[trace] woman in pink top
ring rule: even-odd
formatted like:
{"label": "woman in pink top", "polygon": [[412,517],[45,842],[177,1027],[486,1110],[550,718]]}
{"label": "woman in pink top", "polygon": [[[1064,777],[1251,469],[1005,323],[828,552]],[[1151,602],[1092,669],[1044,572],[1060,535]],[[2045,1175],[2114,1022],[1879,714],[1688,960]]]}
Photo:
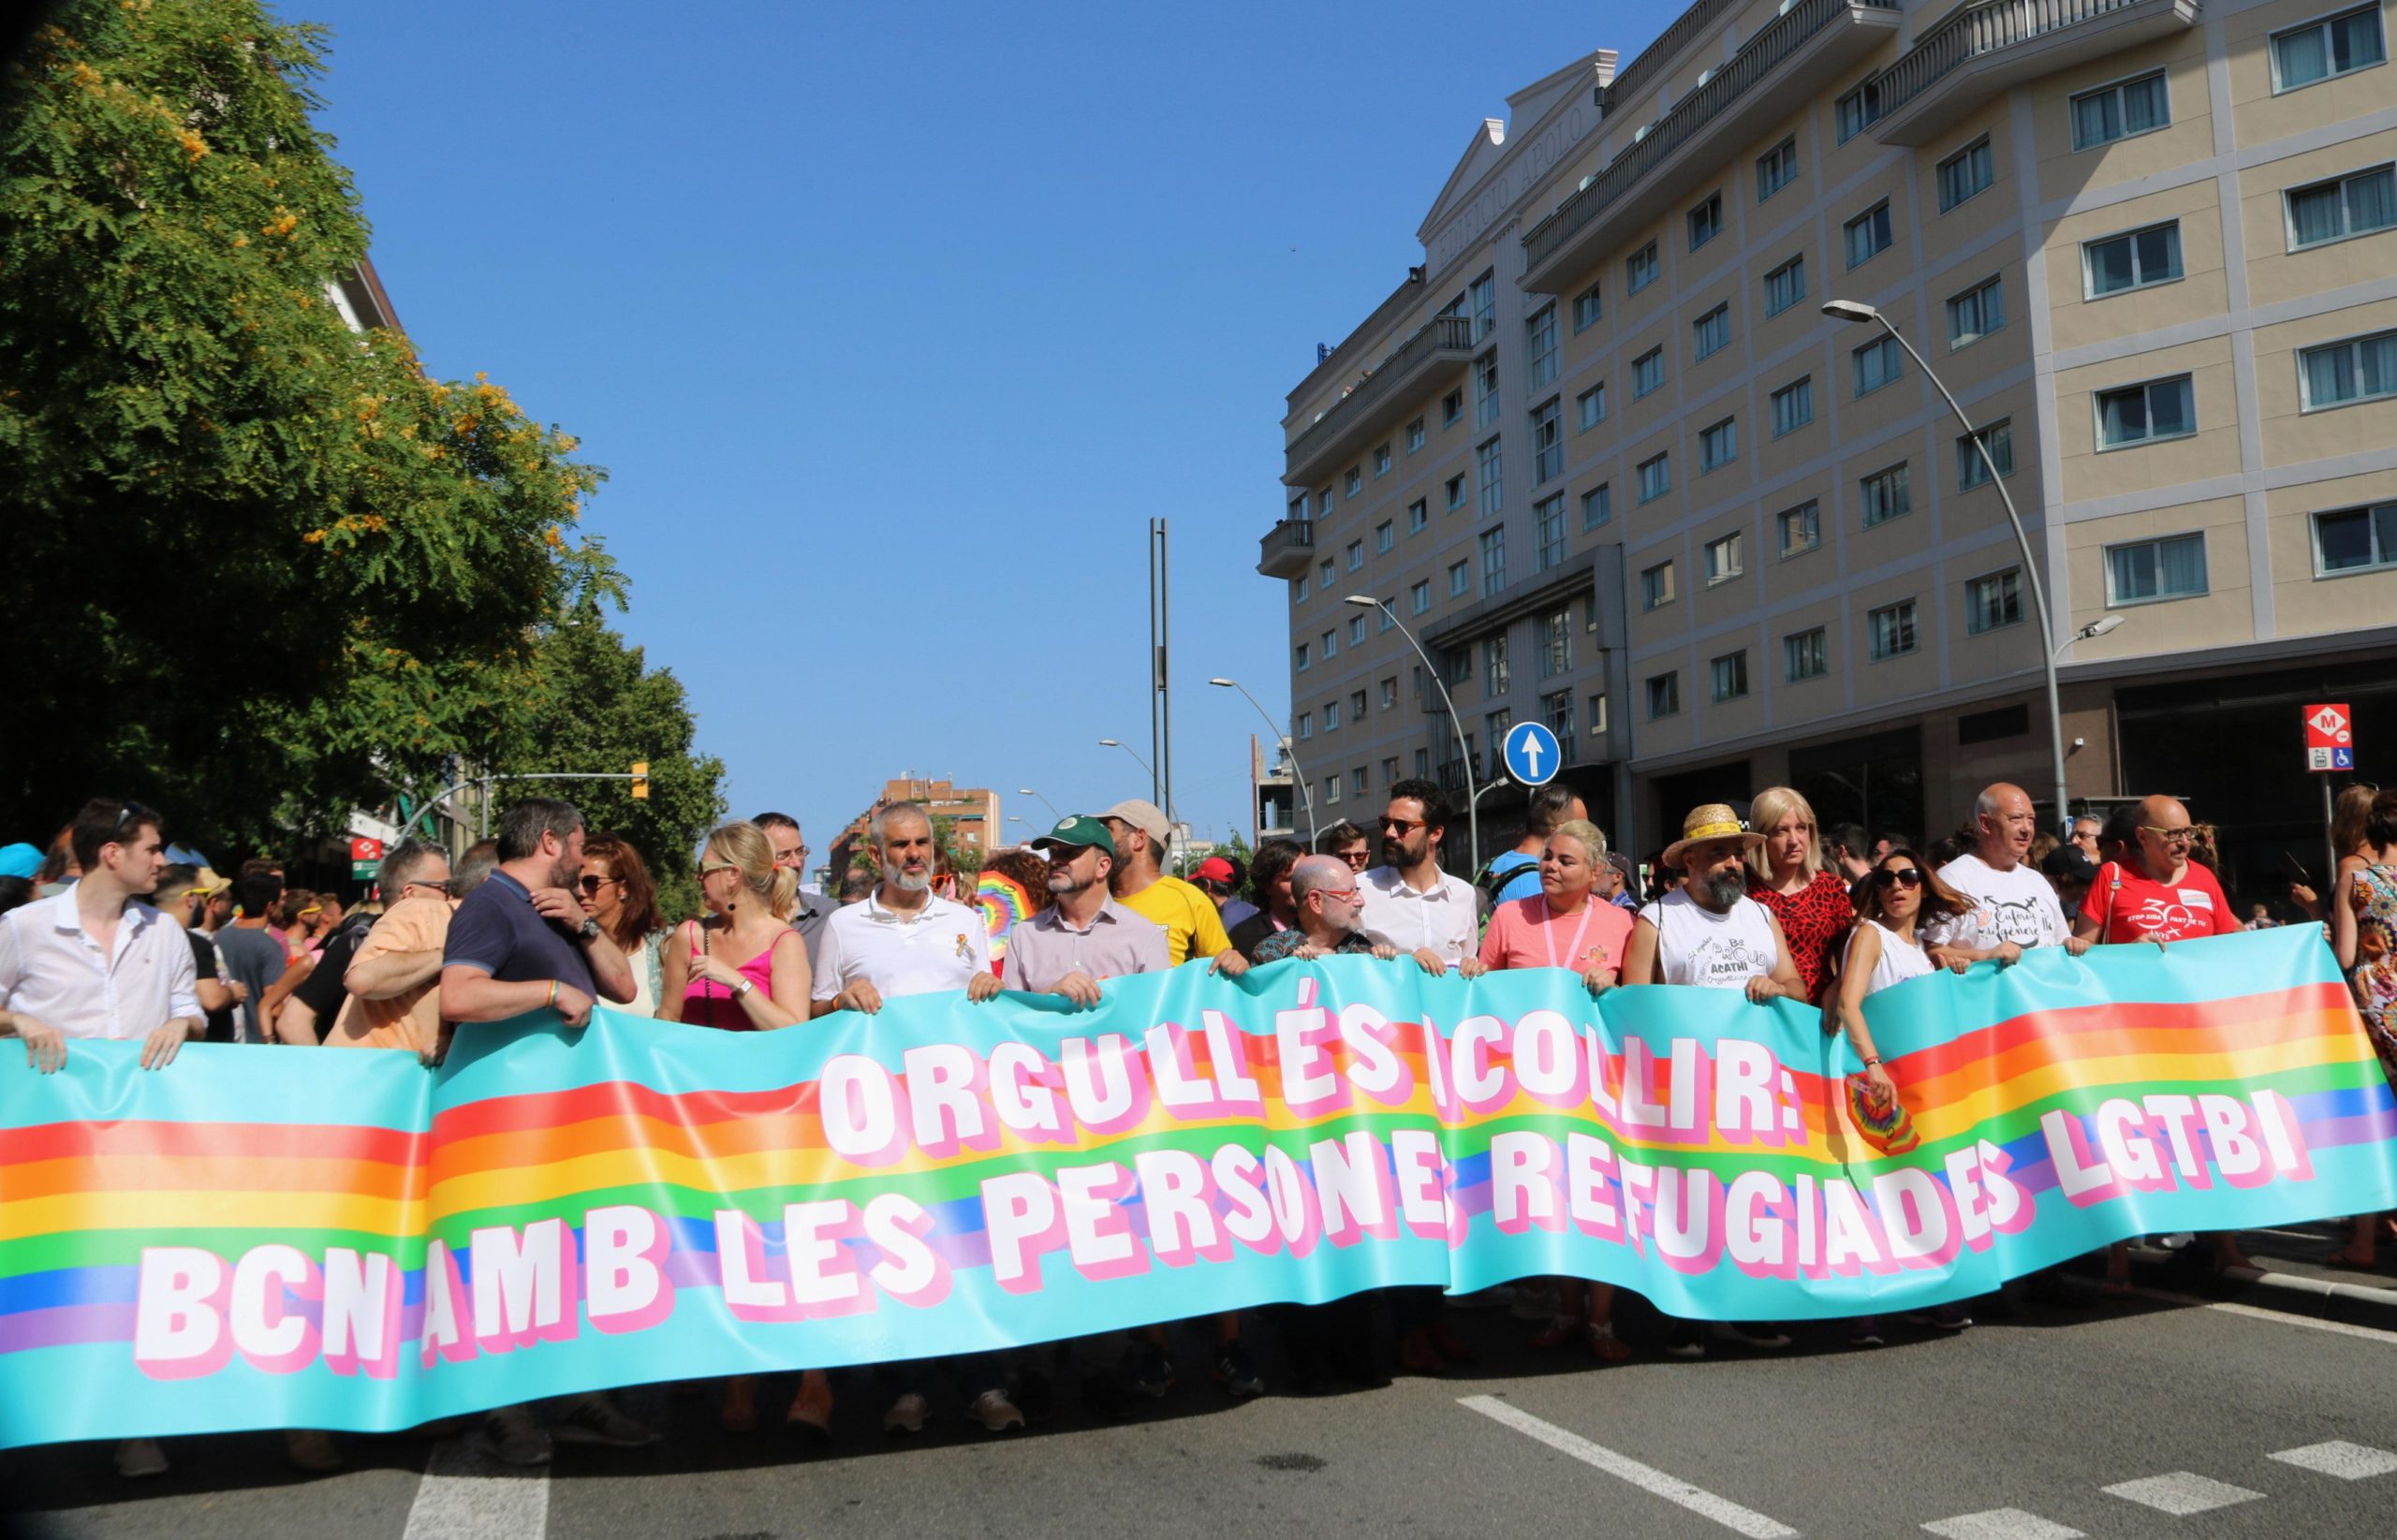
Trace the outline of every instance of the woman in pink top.
{"label": "woman in pink top", "polygon": [[[1633,930],[1633,913],[1594,896],[1597,874],[1606,864],[1607,849],[1604,834],[1584,819],[1561,823],[1550,836],[1539,863],[1540,895],[1498,904],[1485,932],[1478,958],[1490,969],[1560,967],[1575,972],[1594,996],[1614,986]],[[1558,1280],[1560,1314],[1532,1341],[1535,1346],[1554,1348],[1580,1339],[1602,1364],[1624,1361],[1630,1349],[1614,1335],[1611,1325],[1612,1285],[1562,1278]]]}

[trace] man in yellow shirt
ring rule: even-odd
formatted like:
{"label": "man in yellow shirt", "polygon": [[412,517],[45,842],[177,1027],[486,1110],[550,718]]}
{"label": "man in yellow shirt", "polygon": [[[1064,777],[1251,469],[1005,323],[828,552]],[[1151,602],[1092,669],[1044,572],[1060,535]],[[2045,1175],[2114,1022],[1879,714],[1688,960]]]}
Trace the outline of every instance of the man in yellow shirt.
{"label": "man in yellow shirt", "polygon": [[1162,872],[1162,861],[1170,838],[1170,825],[1165,814],[1151,802],[1125,799],[1098,816],[1108,828],[1120,855],[1110,879],[1113,900],[1162,928],[1167,933],[1169,964],[1174,967],[1192,958],[1215,959],[1214,972],[1233,977],[1245,970],[1246,962],[1232,947],[1213,902],[1201,888]]}

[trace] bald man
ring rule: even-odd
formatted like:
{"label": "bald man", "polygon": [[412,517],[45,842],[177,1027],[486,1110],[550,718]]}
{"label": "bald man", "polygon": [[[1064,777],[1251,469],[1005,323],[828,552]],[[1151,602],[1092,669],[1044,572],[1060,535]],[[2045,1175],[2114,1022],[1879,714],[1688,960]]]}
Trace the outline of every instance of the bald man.
{"label": "bald man", "polygon": [[1258,944],[1255,961],[1261,964],[1288,957],[1311,959],[1344,953],[1369,954],[1387,961],[1401,956],[1394,946],[1375,943],[1363,931],[1361,877],[1346,860],[1333,855],[1304,856],[1291,867],[1289,879],[1296,923],[1288,930],[1276,932]]}
{"label": "bald man", "polygon": [[1985,788],[1975,800],[1976,849],[1938,869],[1939,879],[1974,901],[1975,909],[1963,917],[1940,917],[1923,928],[1923,940],[1939,964],[1992,960],[2010,967],[2028,947],[2060,945],[2075,956],[2086,951],[2089,941],[2072,935],[2052,885],[2026,858],[2038,827],[2031,798],[2018,785],[1999,782]]}
{"label": "bald man", "polygon": [[2186,808],[2174,798],[2152,795],[2140,803],[2134,845],[2124,859],[2101,865],[2078,915],[2077,937],[2111,944],[2150,941],[2161,946],[2183,939],[2229,933],[2239,929],[2238,921],[2213,872],[2190,859],[2193,832]]}

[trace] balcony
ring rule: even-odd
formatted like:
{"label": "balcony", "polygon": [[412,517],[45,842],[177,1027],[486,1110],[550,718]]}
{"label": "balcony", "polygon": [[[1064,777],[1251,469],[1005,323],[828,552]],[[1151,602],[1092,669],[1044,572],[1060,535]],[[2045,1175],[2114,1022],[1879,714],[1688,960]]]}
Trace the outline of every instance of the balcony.
{"label": "balcony", "polygon": [[1269,578],[1294,579],[1307,571],[1314,547],[1312,521],[1305,520],[1284,520],[1276,523],[1269,534],[1260,539],[1260,554],[1256,570]]}
{"label": "balcony", "polygon": [[1471,319],[1464,316],[1442,315],[1414,332],[1292,441],[1287,448],[1285,483],[1294,487],[1309,487],[1329,477],[1346,462],[1417,410],[1430,389],[1463,373],[1472,357]]}
{"label": "balcony", "polygon": [[1931,143],[1962,119],[2013,85],[2184,30],[2196,23],[2200,9],[2196,0],[1987,0],[1958,10],[1870,83],[1878,94],[1880,115],[1870,132],[1878,142],[1917,147]]}
{"label": "balcony", "polygon": [[1800,0],[1614,158],[1589,184],[1568,198],[1522,239],[1527,264],[1522,286],[1537,293],[1562,293],[1657,216],[1700,192],[1733,150],[1791,114],[1823,89],[1826,80],[1868,56],[1896,30],[1901,17],[1895,0]]}

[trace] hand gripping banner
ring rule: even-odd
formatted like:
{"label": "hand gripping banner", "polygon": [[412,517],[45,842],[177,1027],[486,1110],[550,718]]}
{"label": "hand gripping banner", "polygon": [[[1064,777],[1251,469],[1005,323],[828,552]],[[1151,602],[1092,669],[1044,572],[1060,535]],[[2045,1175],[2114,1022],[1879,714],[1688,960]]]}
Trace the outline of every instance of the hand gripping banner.
{"label": "hand gripping banner", "polygon": [[766,1034],[724,1034],[600,1012],[580,1032],[539,1019],[465,1030],[438,1071],[402,1052],[193,1046],[163,1072],[138,1068],[139,1043],[74,1043],[66,1070],[45,1078],[0,1051],[0,1445],[261,1427],[397,1430],[448,1415],[596,1386],[956,1354],[1400,1283],[1471,1290],[1531,1273],[1607,1279],[1685,1317],[1784,1320],[1899,1311],[1983,1294],[2009,1278],[2145,1232],[2236,1228],[2397,1207],[2397,1107],[2318,931],[2294,928],[2156,947],[2116,946],[1909,981],[1867,1003],[1906,1114],[1894,1128],[1860,1129],[1843,1078],[1860,1067],[1816,1010],[1699,989],[1625,988],[1594,1002],[1570,972],[1535,969],[1464,981],[1361,959],[1275,964],[1226,982],[1197,967],[1115,982],[1088,1012],[1047,997],[917,997]]}

